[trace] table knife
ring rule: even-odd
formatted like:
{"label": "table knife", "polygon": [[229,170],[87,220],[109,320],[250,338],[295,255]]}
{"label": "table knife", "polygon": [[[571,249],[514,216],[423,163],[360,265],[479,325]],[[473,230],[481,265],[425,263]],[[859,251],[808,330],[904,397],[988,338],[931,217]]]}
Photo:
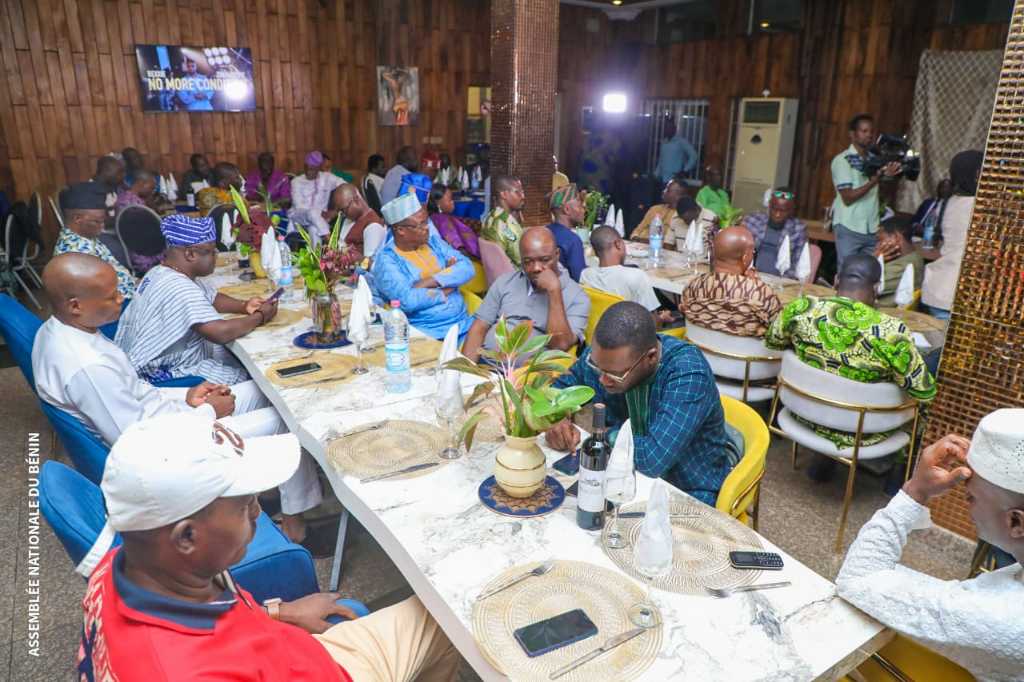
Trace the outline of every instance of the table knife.
{"label": "table knife", "polygon": [[397,471],[380,474],[361,479],[360,482],[365,483],[373,482],[397,476],[422,470],[433,467],[438,466],[440,462],[429,462],[415,465],[404,468]]}
{"label": "table knife", "polygon": [[562,667],[554,671],[549,675],[549,679],[554,680],[570,672],[596,658],[629,641],[644,633],[646,629],[638,627],[620,634],[608,639],[602,646],[590,652]]}
{"label": "table knife", "polygon": [[[638,518],[644,518],[646,515],[646,511],[632,511],[628,512],[619,512],[619,518],[625,519]],[[698,518],[703,516],[703,514],[699,512],[681,512],[677,513],[670,513],[669,518]]]}

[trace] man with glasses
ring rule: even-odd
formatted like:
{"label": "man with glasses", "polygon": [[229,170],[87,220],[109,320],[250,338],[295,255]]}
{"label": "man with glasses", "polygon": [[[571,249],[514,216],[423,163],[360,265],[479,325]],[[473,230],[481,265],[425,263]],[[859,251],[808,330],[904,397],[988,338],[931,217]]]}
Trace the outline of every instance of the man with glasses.
{"label": "man with glasses", "polygon": [[383,220],[368,204],[355,185],[347,183],[341,185],[332,192],[327,211],[327,217],[332,224],[339,214],[343,219],[340,237],[349,247],[358,250],[363,256],[372,258],[385,240],[387,233]]}
{"label": "man with glasses", "polygon": [[[140,283],[136,297],[122,316],[115,340],[124,351],[140,376],[152,381],[196,375],[219,384],[233,385],[250,379],[247,372],[224,346],[272,319],[277,311],[277,304],[257,297],[244,301],[219,293],[201,278],[212,274],[216,265],[216,229],[212,219],[172,214],[161,219],[161,230],[168,245],[164,263],[151,269]],[[232,319],[222,319],[222,314],[237,314],[242,316]]]}
{"label": "man with glasses", "polygon": [[[609,428],[616,432],[628,418],[631,422],[636,470],[648,476],[660,477],[705,503],[714,505],[723,481],[741,457],[741,450],[727,432],[719,395],[710,367],[697,347],[687,342],[658,334],[651,313],[639,303],[624,301],[611,306],[598,322],[590,348],[553,386],[561,388],[585,384],[597,391],[593,401],[606,403]],[[546,431],[547,443],[554,449],[573,451],[581,440],[579,432],[568,418]]]}
{"label": "man with glasses", "polygon": [[411,325],[424,333],[437,339],[443,338],[453,323],[459,325],[460,337],[469,329],[471,321],[459,288],[474,277],[474,268],[467,258],[436,234],[431,232],[428,214],[414,193],[400,195],[382,207],[384,218],[391,227],[393,238],[378,250],[372,266],[373,285],[381,299],[387,301],[398,300]]}
{"label": "man with glasses", "polygon": [[107,246],[99,240],[107,217],[106,186],[99,182],[82,182],[69,187],[60,193],[60,204],[66,225],[60,231],[54,250],[54,256],[66,253],[81,253],[96,256],[112,267],[117,275],[119,294],[126,300],[134,296],[136,288],[135,278],[127,268],[116,259]]}
{"label": "man with glasses", "polygon": [[499,277],[490,287],[484,300],[477,311],[463,347],[463,354],[474,361],[478,360],[481,347],[491,350],[496,350],[495,323],[504,317],[512,327],[527,320],[533,323],[533,334],[550,334],[549,348],[566,351],[582,340],[590,310],[590,300],[580,285],[573,281],[559,263],[559,251],[553,233],[546,227],[533,227],[526,231],[519,242],[521,269]]}
{"label": "man with glasses", "polygon": [[[805,224],[795,217],[795,194],[787,187],[780,187],[772,190],[767,212],[747,215],[743,220],[743,224],[754,238],[755,246],[755,255],[754,266],[758,272],[795,279],[800,255],[807,241]],[[776,267],[776,262],[779,250],[786,236],[789,236],[791,268],[784,273],[779,273]]]}

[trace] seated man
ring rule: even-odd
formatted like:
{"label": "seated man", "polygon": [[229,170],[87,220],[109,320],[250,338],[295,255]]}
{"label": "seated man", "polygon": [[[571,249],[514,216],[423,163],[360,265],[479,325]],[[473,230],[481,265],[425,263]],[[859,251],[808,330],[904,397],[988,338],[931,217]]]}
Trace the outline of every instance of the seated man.
{"label": "seated man", "polygon": [[[191,388],[157,388],[139,378],[123,350],[97,330],[121,315],[121,300],[114,271],[96,257],[83,254],[65,254],[52,258],[43,272],[44,288],[55,313],[41,327],[33,345],[32,364],[39,398],[73,415],[110,447],[130,425],[161,414],[196,413],[211,419],[220,418],[223,424],[247,437],[287,432],[286,426],[252,380],[229,387],[206,382]],[[307,453],[295,475],[280,487],[285,532],[295,541],[301,541],[306,531],[300,514],[320,504],[321,493],[314,460]]]}
{"label": "seated man", "polygon": [[386,239],[387,233],[383,219],[368,205],[354,184],[345,183],[337,187],[332,193],[325,216],[332,224],[339,214],[343,216],[340,238],[351,248],[358,250],[364,256],[372,258]]}
{"label": "seated man", "polygon": [[135,172],[132,185],[119,191],[115,205],[115,213],[119,212],[129,206],[147,206],[161,215],[175,210],[173,204],[163,195],[156,192],[156,178],[149,170],[140,169]]}
{"label": "seated man", "polygon": [[272,153],[266,151],[259,154],[257,158],[257,168],[251,171],[245,180],[246,194],[246,199],[263,202],[268,195],[271,202],[285,208],[290,204],[291,196],[289,178],[279,169],[275,168],[275,160]]}
{"label": "seated man", "polygon": [[624,266],[627,253],[625,243],[615,229],[607,225],[596,228],[591,234],[590,242],[599,261],[599,266],[584,269],[580,277],[580,284],[600,290],[640,304],[653,313],[660,307],[660,303],[647,275],[641,269]]}
{"label": "seated man", "polygon": [[196,194],[201,190],[211,185],[211,167],[206,155],[199,153],[194,153],[189,158],[190,168],[184,174],[182,178],[182,184],[183,194]]}
{"label": "seated man", "polygon": [[60,202],[65,224],[61,230],[54,248],[54,256],[66,253],[82,253],[98,257],[113,268],[118,277],[118,293],[126,299],[132,298],[136,290],[136,280],[127,267],[118,261],[99,237],[104,228],[106,216],[106,191],[100,183],[84,182],[70,186],[60,193]]}
{"label": "seated man", "polygon": [[904,272],[909,264],[913,266],[913,286],[915,291],[921,288],[924,276],[925,262],[911,240],[914,228],[910,219],[899,217],[892,217],[880,222],[875,256],[882,256],[885,262],[883,288],[877,303],[882,306],[895,306],[895,294]]}
{"label": "seated man", "polygon": [[[756,256],[754,264],[758,272],[797,279],[796,270],[802,250],[807,241],[805,224],[795,217],[795,196],[786,186],[772,190],[767,213],[750,214],[744,217],[743,223],[754,239]],[[787,235],[790,241],[790,269],[783,273],[779,273],[776,267],[778,251]]]}
{"label": "seated man", "polygon": [[590,301],[583,289],[560,267],[558,249],[551,231],[544,227],[534,227],[527,230],[520,241],[522,268],[502,276],[493,282],[476,313],[463,347],[463,353],[474,362],[478,360],[481,347],[491,350],[497,349],[494,325],[502,317],[511,327],[525,321],[533,321],[533,334],[551,334],[550,348],[565,351],[581,341],[588,321]]}
{"label": "seated man", "polygon": [[412,193],[400,195],[383,206],[384,217],[391,228],[393,237],[377,253],[372,266],[373,284],[383,301],[399,300],[402,310],[411,324],[422,332],[437,339],[443,338],[452,324],[459,324],[460,336],[468,330],[471,322],[462,296],[458,288],[474,277],[474,268],[467,258],[438,236],[430,234],[427,212]]}
{"label": "seated man", "polygon": [[[1024,460],[1019,454],[1024,448],[1024,409],[999,409],[982,419],[971,441],[949,434],[923,451],[913,475],[898,494],[863,527],[848,552],[836,581],[838,595],[890,628],[934,650],[963,667],[980,680],[1019,680],[1024,669],[1024,620],[1020,616],[1020,606],[1024,601],[1024,585],[1021,563],[1024,559]],[[910,531],[931,527],[928,502],[964,483],[971,515],[979,538],[1014,555],[1012,565],[965,580],[941,580],[898,564]]]}
{"label": "seated man", "polygon": [[[129,427],[112,449],[101,485],[111,529],[120,533],[124,544],[109,551],[93,570],[83,602],[83,624],[77,664],[78,675],[90,680],[226,680],[442,682],[454,680],[461,658],[416,596],[358,619],[349,609],[337,603],[338,593],[316,593],[291,602],[269,599],[262,605],[233,580],[227,568],[242,559],[253,536],[260,511],[257,494],[288,479],[299,463],[299,444],[292,434],[244,439],[221,423],[191,415],[164,415]],[[333,626],[325,619],[331,615],[350,619]]]}
{"label": "seated man", "polygon": [[234,204],[229,190],[232,186],[241,193],[243,182],[238,167],[230,163],[223,162],[215,164],[212,175],[213,185],[197,192],[196,203],[197,208],[203,216],[208,215],[212,209],[219,205],[228,204]]}
{"label": "seated man", "polygon": [[[553,386],[560,388],[584,384],[596,390],[594,401],[606,403],[609,429],[618,429],[626,419],[630,419],[634,441],[636,470],[650,477],[660,477],[707,504],[714,505],[723,481],[742,456],[726,434],[724,414],[713,375],[702,353],[693,344],[657,334],[653,318],[643,306],[632,302],[620,302],[609,308],[598,322],[590,348]],[[579,432],[567,418],[546,432],[547,445],[560,450],[575,450],[580,438]]]}
{"label": "seated man", "polygon": [[698,275],[689,282],[681,297],[680,309],[687,321],[708,329],[735,336],[752,337],[764,337],[769,325],[782,308],[780,300],[771,287],[759,279],[753,267],[754,253],[754,241],[749,231],[743,227],[729,227],[717,233],[714,239],[713,272]]}
{"label": "seated man", "polygon": [[330,173],[321,171],[324,158],[322,152],[314,151],[306,156],[304,173],[293,178],[290,185],[292,201],[292,208],[288,211],[289,222],[289,231],[294,231],[294,224],[302,226],[314,241],[327,237],[332,227],[328,222],[326,217],[331,193],[345,181]]}
{"label": "seated man", "polygon": [[715,213],[720,219],[726,217],[727,213],[733,209],[729,193],[722,185],[722,171],[715,167],[709,166],[705,170],[705,184],[697,194],[696,201],[702,208],[707,209]]}
{"label": "seated man", "polygon": [[100,156],[97,162],[96,171],[91,181],[98,184],[106,194],[106,204],[108,218],[113,218],[117,212],[115,208],[117,201],[118,193],[122,185],[124,174],[124,163],[112,155]]}
{"label": "seated man", "polygon": [[519,241],[523,234],[523,228],[517,217],[525,204],[525,196],[520,179],[502,175],[494,178],[493,188],[496,205],[483,219],[480,237],[500,245],[513,264],[520,266],[520,256]]}
{"label": "seated man", "polygon": [[[218,383],[232,385],[249,379],[247,372],[224,346],[273,318],[277,311],[277,303],[255,298],[243,301],[219,293],[201,278],[212,274],[216,266],[216,230],[212,220],[173,214],[162,219],[161,229],[168,244],[164,263],[153,268],[143,279],[133,303],[127,307],[118,327],[115,341],[125,352],[139,376],[152,381],[197,375]],[[241,314],[237,319],[222,319],[221,314]]]}
{"label": "seated man", "polygon": [[[811,296],[803,296],[787,304],[772,323],[766,335],[766,346],[777,349],[792,348],[803,363],[852,380],[868,383],[891,382],[901,387],[910,396],[921,401],[930,401],[936,394],[935,383],[914,343],[910,332],[902,321],[875,309],[876,289],[881,273],[877,260],[872,256],[857,254],[844,260],[836,280],[836,296],[821,299]],[[831,429],[804,421],[806,425],[841,448],[854,446],[855,434]],[[871,445],[886,439],[890,433],[863,435],[861,445]],[[813,478],[827,476],[828,469],[810,469]]]}
{"label": "seated man", "polygon": [[656,217],[661,220],[663,232],[663,244],[667,246],[675,245],[677,237],[680,241],[685,237],[689,223],[684,223],[676,207],[685,194],[685,188],[679,180],[672,179],[667,182],[661,196],[662,203],[651,207],[647,212],[641,222],[630,234],[631,238],[649,239],[650,233],[650,225]]}
{"label": "seated man", "polygon": [[582,241],[573,230],[583,224],[585,211],[575,184],[570,183],[555,190],[551,193],[549,204],[553,221],[546,227],[554,234],[560,255],[560,263],[574,281],[579,281],[581,273],[586,266]]}

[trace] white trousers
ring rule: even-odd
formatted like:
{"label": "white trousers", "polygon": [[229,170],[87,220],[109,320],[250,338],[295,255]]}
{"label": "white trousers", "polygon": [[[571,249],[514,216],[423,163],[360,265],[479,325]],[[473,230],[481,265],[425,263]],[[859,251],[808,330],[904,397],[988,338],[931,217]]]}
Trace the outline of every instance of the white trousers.
{"label": "white trousers", "polygon": [[[259,437],[289,432],[277,411],[272,407],[255,382],[251,380],[230,386],[235,399],[235,409],[232,415],[219,420],[227,427],[246,437]],[[315,460],[303,449],[298,469],[290,478],[279,486],[282,514],[295,515],[318,506],[323,499]],[[158,389],[173,399],[184,401],[188,388],[163,388]]]}

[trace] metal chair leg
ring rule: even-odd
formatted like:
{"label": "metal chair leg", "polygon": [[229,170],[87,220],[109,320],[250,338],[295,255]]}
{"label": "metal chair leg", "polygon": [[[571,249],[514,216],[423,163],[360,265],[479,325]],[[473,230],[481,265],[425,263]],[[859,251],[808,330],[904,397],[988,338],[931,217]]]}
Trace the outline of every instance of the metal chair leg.
{"label": "metal chair leg", "polygon": [[337,590],[340,583],[341,569],[349,515],[348,509],[343,509],[339,517],[339,524],[335,550],[332,561],[331,575],[328,590],[333,592]]}
{"label": "metal chair leg", "polygon": [[42,309],[42,307],[40,303],[33,293],[31,289],[25,281],[16,270],[11,270],[11,272],[21,287],[37,308]]}
{"label": "metal chair leg", "polygon": [[747,514],[750,516],[752,529],[757,533],[758,527],[760,496],[760,483],[757,490],[755,491],[753,503],[750,512]]}
{"label": "metal chair leg", "polygon": [[797,470],[797,459],[798,445],[796,441],[792,441],[791,456],[792,462],[792,466],[793,470]]}
{"label": "metal chair leg", "polygon": [[852,496],[856,471],[856,466],[855,462],[848,462],[849,472],[837,536],[836,540],[835,551],[837,554],[842,551],[843,541],[849,508],[852,500]]}

